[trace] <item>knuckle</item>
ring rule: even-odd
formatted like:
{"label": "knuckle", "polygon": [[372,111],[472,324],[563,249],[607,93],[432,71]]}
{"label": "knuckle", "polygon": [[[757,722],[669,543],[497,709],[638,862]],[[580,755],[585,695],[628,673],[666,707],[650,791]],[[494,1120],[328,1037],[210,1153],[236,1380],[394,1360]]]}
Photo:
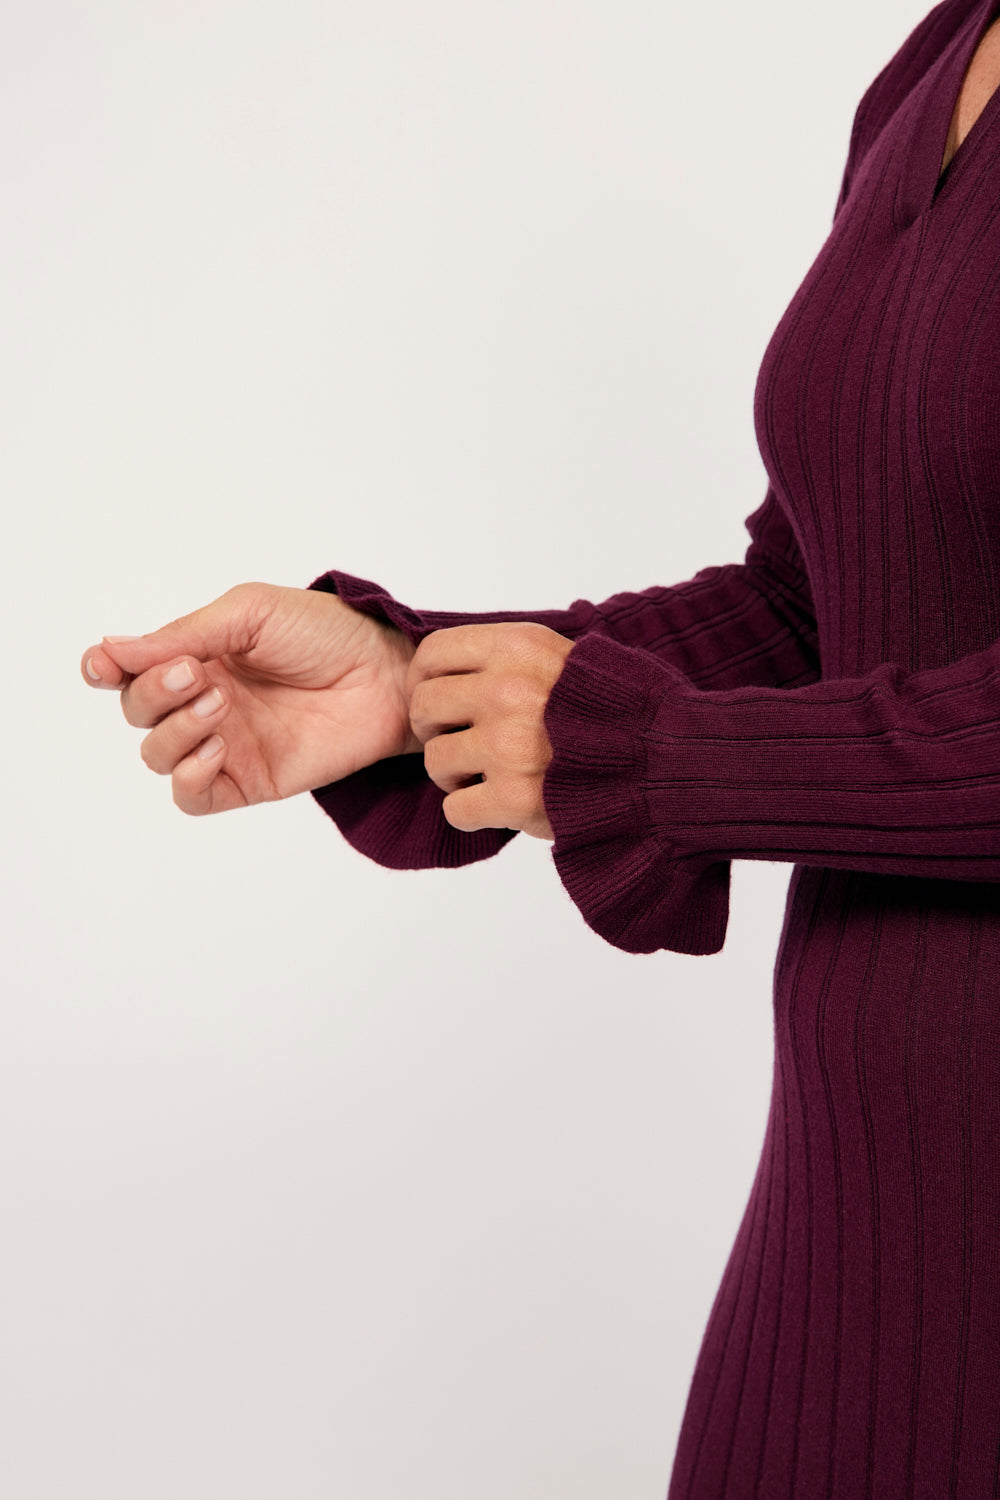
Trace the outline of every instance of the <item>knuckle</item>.
{"label": "knuckle", "polygon": [[531,686],[526,678],[516,673],[505,672],[497,676],[493,684],[493,697],[495,705],[502,713],[510,715],[525,711],[529,705],[531,697]]}
{"label": "knuckle", "polygon": [[234,612],[244,621],[251,638],[258,634],[267,617],[271,613],[283,592],[281,586],[258,581],[243,581],[230,588],[222,597],[229,611]]}
{"label": "knuckle", "polygon": [[513,670],[508,669],[497,673],[491,684],[494,707],[504,714],[534,720],[541,717],[547,700],[547,694],[541,680],[529,664],[525,663]]}
{"label": "knuckle", "polygon": [[123,689],[120,695],[120,704],[123,715],[127,723],[134,727],[141,727],[141,722],[138,712],[138,705],[133,684]]}
{"label": "knuckle", "polygon": [[442,803],[442,811],[449,824],[459,831],[465,832],[474,831],[475,825],[468,817],[463,817],[461,809],[461,801],[453,794],[449,794]]}
{"label": "knuckle", "polygon": [[405,687],[412,703],[413,696],[430,680],[423,675],[435,646],[433,643],[436,632],[432,632],[424,637],[416,646],[407,667]]}
{"label": "knuckle", "polygon": [[521,776],[512,780],[506,788],[505,803],[521,821],[534,814],[536,804],[535,792],[531,781]]}
{"label": "knuckle", "polygon": [[498,629],[495,643],[498,649],[520,661],[527,663],[537,662],[548,650],[552,633],[546,625],[533,621],[507,622]]}
{"label": "knuckle", "polygon": [[191,616],[181,615],[171,619],[155,633],[163,640],[170,641],[177,636],[183,638],[189,628]]}
{"label": "knuckle", "polygon": [[519,721],[497,725],[494,736],[494,747],[497,757],[506,764],[520,769],[533,766],[536,758],[537,741],[536,736],[530,727]]}
{"label": "knuckle", "polygon": [[427,663],[429,658],[433,658],[440,648],[440,638],[443,632],[439,630],[432,630],[422,637],[416,645],[410,666],[414,666],[421,671]]}
{"label": "knuckle", "polygon": [[437,736],[427,741],[424,747],[425,768],[433,781],[437,775],[441,773],[442,767],[442,760],[444,748],[441,742],[444,736]]}
{"label": "knuckle", "polygon": [[415,685],[410,696],[410,713],[411,719],[423,720],[426,716],[427,708],[427,684],[425,679]]}
{"label": "knuckle", "polygon": [[151,728],[156,721],[156,713],[147,697],[148,682],[146,678],[148,674],[135,678],[121,693],[121,707],[126,720],[133,728]]}
{"label": "knuckle", "polygon": [[179,811],[189,817],[199,817],[204,815],[208,809],[192,798],[181,776],[175,774],[172,780],[172,800]]}
{"label": "knuckle", "polygon": [[531,622],[504,622],[498,628],[495,640],[496,649],[506,654],[518,657],[531,649],[534,628]]}
{"label": "knuckle", "polygon": [[461,825],[455,807],[454,800],[452,795],[447,795],[442,802],[442,812],[447,822],[453,827],[460,829]]}

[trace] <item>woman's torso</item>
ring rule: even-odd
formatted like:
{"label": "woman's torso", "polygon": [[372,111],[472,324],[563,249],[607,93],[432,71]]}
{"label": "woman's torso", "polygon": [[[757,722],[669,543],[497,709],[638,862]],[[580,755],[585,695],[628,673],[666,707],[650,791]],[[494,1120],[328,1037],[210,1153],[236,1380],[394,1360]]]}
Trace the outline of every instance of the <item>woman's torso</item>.
{"label": "woman's torso", "polygon": [[[797,865],[792,873],[774,977],[775,1073],[770,1116],[759,1171],[699,1357],[669,1495],[677,1500],[996,1500],[1000,1482],[1000,885]],[[775,331],[762,362],[754,405],[759,443],[772,484],[796,534],[814,597],[823,678],[854,678],[889,660],[911,671],[944,664],[1000,641],[1000,93],[1000,29],[991,0],[947,0],[926,18],[868,91],[856,117],[850,168],[833,230]]]}

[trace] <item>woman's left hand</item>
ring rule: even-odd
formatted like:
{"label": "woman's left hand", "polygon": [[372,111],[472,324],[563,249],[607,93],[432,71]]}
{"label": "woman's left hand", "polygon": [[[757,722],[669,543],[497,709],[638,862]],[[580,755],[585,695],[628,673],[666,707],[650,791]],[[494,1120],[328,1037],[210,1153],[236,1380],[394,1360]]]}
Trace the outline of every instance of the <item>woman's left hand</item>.
{"label": "woman's left hand", "polygon": [[546,703],[574,642],[534,621],[459,626],[435,631],[420,643],[409,666],[406,684],[412,731],[424,746],[425,766],[430,777],[446,794],[442,811],[450,824],[464,833],[486,828],[515,829],[549,841],[555,838],[542,801],[542,783],[553,752],[542,722]]}

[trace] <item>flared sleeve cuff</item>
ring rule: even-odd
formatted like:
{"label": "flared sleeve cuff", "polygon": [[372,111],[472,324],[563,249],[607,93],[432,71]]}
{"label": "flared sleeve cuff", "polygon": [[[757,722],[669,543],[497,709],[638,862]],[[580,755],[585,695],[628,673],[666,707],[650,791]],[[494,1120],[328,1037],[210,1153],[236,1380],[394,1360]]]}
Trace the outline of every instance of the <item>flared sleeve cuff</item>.
{"label": "flared sleeve cuff", "polygon": [[407,754],[378,762],[336,782],[313,790],[312,794],[352,847],[387,868],[400,869],[455,868],[492,857],[517,835],[514,830],[485,829],[470,833],[457,830],[445,819],[442,808],[445,793],[428,778],[422,754]]}
{"label": "flared sleeve cuff", "polygon": [[[385,867],[395,869],[456,868],[496,855],[516,835],[514,830],[486,829],[471,833],[459,831],[449,824],[441,809],[445,794],[427,775],[422,753],[389,757],[333,783],[313,790],[312,795],[353,848]],[[401,603],[377,584],[345,573],[329,571],[312,582],[309,588],[338,595],[354,608],[400,629],[415,646],[438,626],[433,616],[423,615]]]}
{"label": "flared sleeve cuff", "polygon": [[643,952],[656,945],[686,952],[715,951],[723,931],[723,863],[742,858],[839,868],[880,874],[1000,882],[1000,641],[946,663],[909,672],[893,661],[878,663],[861,677],[820,680],[789,689],[756,685],[701,691],[674,665],[595,634],[574,644],[550,699],[546,726],[555,751],[542,792],[556,838],[553,851],[564,882],[592,926],[620,947]]}
{"label": "flared sleeve cuff", "polygon": [[681,852],[662,827],[653,827],[646,795],[648,733],[663,706],[664,692],[688,685],[681,671],[645,653],[595,633],[582,636],[571,649],[545,708],[545,726],[553,753],[543,784],[543,801],[556,838],[551,851],[561,881],[590,927],[611,944],[631,953],[648,953],[661,949],[691,954],[710,954],[722,950],[729,917],[730,862],[714,854]]}

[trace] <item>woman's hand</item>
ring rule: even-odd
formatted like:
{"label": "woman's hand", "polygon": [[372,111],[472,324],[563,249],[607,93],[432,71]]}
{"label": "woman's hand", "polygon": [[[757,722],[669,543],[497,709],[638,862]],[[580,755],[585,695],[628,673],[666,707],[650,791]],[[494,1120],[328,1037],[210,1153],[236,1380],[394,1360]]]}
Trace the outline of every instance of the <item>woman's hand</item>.
{"label": "woman's hand", "polygon": [[358,611],[329,593],[257,583],[239,584],[208,605],[148,635],[135,638],[108,637],[84,654],[80,670],[89,685],[120,689],[122,709],[129,724],[149,730],[141,744],[142,759],[154,771],[171,777],[175,804],[189,814],[204,814],[286,797],[330,783],[383,758],[422,749],[410,729],[404,679],[415,648],[400,631]]}
{"label": "woman's hand", "polygon": [[427,773],[447,795],[442,806],[447,821],[465,833],[484,828],[510,828],[551,841],[554,836],[542,800],[542,782],[553,753],[543,725],[544,706],[574,643],[541,624],[527,622],[459,626],[435,631],[420,643],[409,665],[406,681],[411,727],[423,746]]}

